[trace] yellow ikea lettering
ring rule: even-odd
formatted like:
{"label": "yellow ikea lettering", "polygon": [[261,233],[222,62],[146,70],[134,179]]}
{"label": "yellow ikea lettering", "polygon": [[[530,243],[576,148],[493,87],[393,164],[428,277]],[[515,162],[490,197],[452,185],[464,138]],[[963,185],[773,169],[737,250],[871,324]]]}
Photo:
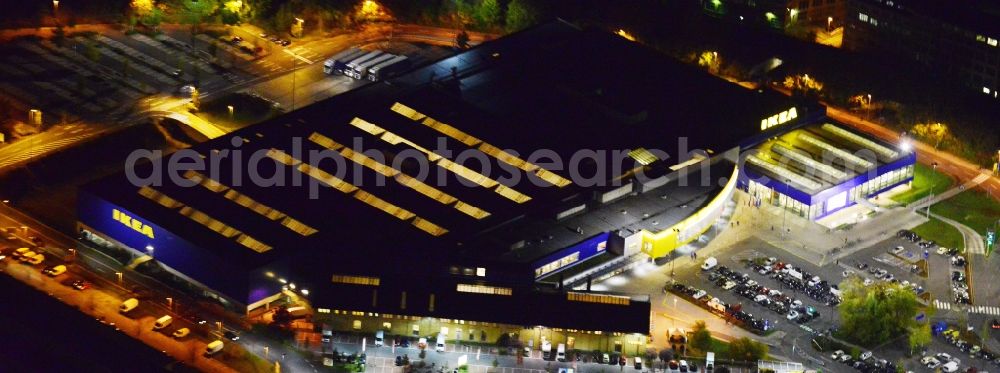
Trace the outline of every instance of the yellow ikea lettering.
{"label": "yellow ikea lettering", "polygon": [[154,235],[152,227],[116,209],[112,210],[113,219],[137,232],[146,236],[151,239],[153,239]]}
{"label": "yellow ikea lettering", "polygon": [[771,116],[767,118],[761,119],[761,130],[765,130],[781,124],[783,124],[793,120],[797,118],[797,111],[794,107],[779,113]]}

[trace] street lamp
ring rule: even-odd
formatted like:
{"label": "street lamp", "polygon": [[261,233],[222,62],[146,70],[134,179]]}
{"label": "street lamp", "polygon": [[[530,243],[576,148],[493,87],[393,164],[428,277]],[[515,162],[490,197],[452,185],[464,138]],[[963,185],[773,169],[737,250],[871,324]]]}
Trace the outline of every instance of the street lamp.
{"label": "street lamp", "polygon": [[832,24],[833,18],[831,15],[827,20],[827,32],[830,32],[832,29]]}
{"label": "street lamp", "polygon": [[147,253],[150,257],[153,257],[154,251],[155,248],[151,245],[147,245],[145,248]]}
{"label": "street lamp", "polygon": [[166,299],[168,303],[168,309],[171,311],[173,311],[173,298],[171,297],[166,297]]}
{"label": "street lamp", "polygon": [[54,16],[58,17],[59,0],[54,0],[52,1],[53,5],[53,12]]}
{"label": "street lamp", "polygon": [[232,105],[227,105],[229,116],[230,116],[230,120],[233,120],[234,118],[234,106]]}
{"label": "street lamp", "polygon": [[123,273],[121,272],[115,272],[119,286],[122,286],[123,284]]}

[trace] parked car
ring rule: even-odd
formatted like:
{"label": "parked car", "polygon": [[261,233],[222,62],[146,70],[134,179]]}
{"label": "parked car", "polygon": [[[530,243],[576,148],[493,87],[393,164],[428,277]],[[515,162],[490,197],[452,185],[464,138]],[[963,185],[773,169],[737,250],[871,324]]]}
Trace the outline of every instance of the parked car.
{"label": "parked car", "polygon": [[77,290],[81,290],[89,289],[92,285],[92,284],[86,281],[82,280],[76,280],[71,283],[72,287]]}
{"label": "parked car", "polygon": [[173,332],[172,334],[174,338],[182,338],[186,336],[190,333],[190,329],[188,328],[180,328]]}

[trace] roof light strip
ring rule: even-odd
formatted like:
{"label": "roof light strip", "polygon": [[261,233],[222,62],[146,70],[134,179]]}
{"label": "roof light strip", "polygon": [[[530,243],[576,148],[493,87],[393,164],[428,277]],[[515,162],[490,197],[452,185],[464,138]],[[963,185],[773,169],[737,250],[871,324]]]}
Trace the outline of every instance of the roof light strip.
{"label": "roof light strip", "polygon": [[782,178],[787,179],[800,185],[812,190],[820,188],[820,184],[812,180],[803,177],[786,168],[768,162],[760,158],[756,154],[747,158],[747,161],[755,165],[763,168],[773,173]]}
{"label": "roof light strip", "polygon": [[776,144],[772,146],[772,151],[820,171],[838,180],[845,178],[848,174],[831,166],[826,164],[819,163],[809,156],[780,144]]}
{"label": "roof light strip", "polygon": [[543,180],[555,186],[562,187],[569,185],[571,181],[559,175],[527,161],[445,123],[436,120],[403,104],[396,102],[391,106],[391,110],[401,115],[435,130],[470,147],[474,147],[500,161],[526,172],[531,172]]}
{"label": "roof light strip", "polygon": [[250,197],[212,179],[194,170],[187,170],[183,176],[188,179],[197,183],[212,191],[217,193],[225,191],[223,197],[237,204],[271,220],[275,221],[289,229],[304,236],[309,236],[319,231],[302,222],[297,220],[278,210],[257,201]]}
{"label": "roof light strip", "polygon": [[826,142],[812,136],[806,133],[800,133],[797,137],[801,140],[812,145],[819,147],[831,153],[837,157],[842,159],[846,162],[852,163],[857,166],[860,166],[865,169],[870,169],[873,165],[873,163],[865,159],[861,158],[842,149],[836,147]]}
{"label": "roof light strip", "polygon": [[346,158],[365,166],[385,176],[392,177],[399,183],[427,197],[435,200],[445,205],[455,204],[454,208],[472,217],[479,219],[487,217],[490,213],[468,204],[462,202],[457,198],[410,176],[392,167],[388,166],[352,149],[348,148],[321,134],[314,132],[309,136],[309,140],[328,149],[340,149],[341,154]]}
{"label": "roof light strip", "polygon": [[406,144],[415,149],[424,153],[432,162],[436,162],[438,166],[446,169],[459,176],[488,189],[497,188],[493,191],[517,203],[524,203],[532,198],[508,187],[501,189],[502,184],[495,180],[445,158],[410,141],[397,135],[385,130],[374,124],[355,117],[351,122],[351,124],[373,135],[381,134],[380,139],[396,146],[401,143]]}
{"label": "roof light strip", "polygon": [[180,202],[148,186],[144,186],[137,190],[138,194],[157,203],[166,208],[177,211],[180,214],[227,238],[232,239],[244,246],[256,252],[261,253],[271,250],[272,247],[259,241],[235,228],[224,223],[199,210],[195,209]]}
{"label": "roof light strip", "polygon": [[325,184],[366,204],[404,221],[409,221],[415,227],[429,234],[436,236],[446,234],[448,230],[431,222],[421,218],[414,213],[401,207],[384,200],[322,170],[304,163],[297,159],[279,150],[273,150],[267,155],[281,163],[289,164],[282,161],[291,159],[291,164],[299,164],[296,169]]}
{"label": "roof light strip", "polygon": [[821,126],[821,128],[836,135],[847,139],[852,142],[865,147],[887,158],[893,159],[897,157],[899,153],[882,145],[878,144],[873,141],[834,125],[828,123]]}

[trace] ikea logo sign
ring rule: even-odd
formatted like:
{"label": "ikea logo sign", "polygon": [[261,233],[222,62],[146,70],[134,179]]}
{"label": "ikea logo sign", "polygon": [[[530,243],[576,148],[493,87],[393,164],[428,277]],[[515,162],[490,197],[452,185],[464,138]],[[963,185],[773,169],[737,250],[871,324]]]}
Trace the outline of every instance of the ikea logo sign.
{"label": "ikea logo sign", "polygon": [[130,228],[135,231],[144,235],[151,239],[154,239],[154,235],[152,227],[140,221],[117,209],[113,209],[113,219],[118,222]]}
{"label": "ikea logo sign", "polygon": [[797,111],[794,107],[780,113],[767,118],[761,120],[760,128],[762,131],[773,127],[782,124],[786,123],[792,120],[797,118]]}

